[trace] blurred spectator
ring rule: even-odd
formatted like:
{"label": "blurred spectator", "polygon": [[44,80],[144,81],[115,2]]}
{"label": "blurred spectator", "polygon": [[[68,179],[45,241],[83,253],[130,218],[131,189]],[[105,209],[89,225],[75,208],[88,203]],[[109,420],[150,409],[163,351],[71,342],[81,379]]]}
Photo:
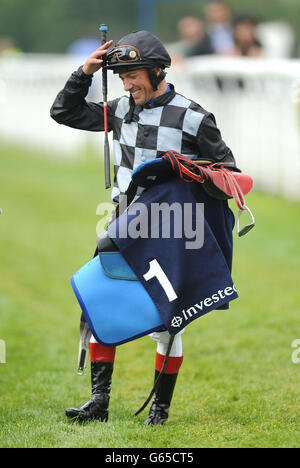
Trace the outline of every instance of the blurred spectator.
{"label": "blurred spectator", "polygon": [[182,50],[181,52],[184,57],[189,57],[199,55],[205,55],[214,53],[211,41],[208,35],[205,30],[203,22],[199,18],[188,16],[190,17],[185,17],[180,20],[177,25],[180,37],[182,41]]}
{"label": "blurred spectator", "polygon": [[88,56],[98,48],[101,44],[100,38],[93,37],[86,36],[88,37],[83,37],[78,39],[71,43],[67,49],[67,54],[85,58]]}
{"label": "blurred spectator", "polygon": [[4,57],[13,56],[21,53],[21,49],[18,48],[13,38],[7,37],[0,37],[0,57]]}
{"label": "blurred spectator", "polygon": [[235,55],[239,56],[258,57],[262,57],[262,44],[258,40],[256,36],[256,21],[252,18],[248,16],[241,16],[236,18],[234,22],[234,28],[233,32],[235,44]]}
{"label": "blurred spectator", "polygon": [[[90,34],[88,31],[82,33],[82,36],[77,39],[70,44],[65,52],[69,55],[72,56],[77,66],[82,65],[88,56],[92,54],[101,44],[100,33],[98,38]],[[100,86],[99,79],[99,75],[97,75],[89,88],[87,98],[92,101],[96,99],[99,93]]]}
{"label": "blurred spectator", "polygon": [[206,28],[212,43],[213,49],[215,54],[226,55],[232,55],[235,49],[233,36],[232,19],[232,14],[228,5],[225,2],[221,1],[211,1],[204,6],[204,12],[206,20]]}

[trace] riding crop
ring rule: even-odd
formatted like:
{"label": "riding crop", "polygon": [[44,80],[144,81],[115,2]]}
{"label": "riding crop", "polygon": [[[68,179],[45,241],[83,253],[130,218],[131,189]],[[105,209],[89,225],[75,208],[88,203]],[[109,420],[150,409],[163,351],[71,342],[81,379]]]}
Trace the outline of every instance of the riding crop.
{"label": "riding crop", "polygon": [[[106,63],[106,55],[103,55],[102,78],[102,92],[103,96],[104,116],[104,130],[105,134],[104,145],[104,154],[105,176],[105,185],[106,189],[111,187],[110,168],[110,151],[108,137],[108,128],[107,105],[107,71],[105,67]],[[108,25],[102,24],[99,28],[101,35],[101,41],[104,45],[107,41],[107,37]]]}

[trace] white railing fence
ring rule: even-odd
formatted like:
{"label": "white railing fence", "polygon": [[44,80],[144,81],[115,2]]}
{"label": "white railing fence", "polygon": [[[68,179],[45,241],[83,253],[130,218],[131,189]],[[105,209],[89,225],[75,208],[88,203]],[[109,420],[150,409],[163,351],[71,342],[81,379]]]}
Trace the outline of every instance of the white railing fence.
{"label": "white railing fence", "polygon": [[[254,178],[256,188],[272,193],[278,194],[300,201],[300,60],[276,59],[221,58],[208,56],[189,59],[182,65],[168,71],[168,80],[174,83],[177,91],[198,102],[206,109],[214,113],[224,139],[235,155],[239,167]],[[75,156],[82,154],[86,147],[92,145],[102,154],[103,136],[98,133],[79,131],[56,124],[49,116],[49,110],[56,95],[63,86],[68,77],[80,64],[80,60],[63,55],[33,55],[29,54],[12,59],[0,59],[0,139],[39,148],[58,155]],[[118,76],[109,74],[109,100],[124,93]],[[101,75],[95,77],[88,100],[100,101],[102,97],[101,90]]]}

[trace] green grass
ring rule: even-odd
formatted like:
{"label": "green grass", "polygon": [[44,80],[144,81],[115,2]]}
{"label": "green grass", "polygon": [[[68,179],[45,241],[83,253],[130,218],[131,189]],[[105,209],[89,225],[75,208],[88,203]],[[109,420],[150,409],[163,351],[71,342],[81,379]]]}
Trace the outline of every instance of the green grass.
{"label": "green grass", "polygon": [[2,145],[0,169],[0,206],[3,210],[0,220],[0,338],[6,342],[6,364],[0,364],[0,447],[141,447],[164,448],[221,447],[300,447],[299,379],[300,364],[292,364],[292,341],[300,336],[299,316],[300,222],[300,205],[276,197],[254,192],[246,198],[256,217],[256,228],[244,238],[238,239],[235,233],[235,257],[233,275],[240,296],[227,311],[212,312],[188,326],[183,336],[184,359],[173,399],[169,420],[164,427],[144,427],[145,412],[137,417],[132,416],[148,394],[152,384],[156,344],[146,337],[118,347],[111,395],[110,418],[108,424],[95,422],[82,426],[68,422],[63,412],[66,407],[85,403],[90,397],[89,370],[82,378],[76,375],[79,309],[69,283],[70,276],[91,257],[95,245],[97,216],[96,207],[100,201],[109,201],[109,193],[103,189],[104,181],[101,163],[94,157],[84,157],[70,161]]}

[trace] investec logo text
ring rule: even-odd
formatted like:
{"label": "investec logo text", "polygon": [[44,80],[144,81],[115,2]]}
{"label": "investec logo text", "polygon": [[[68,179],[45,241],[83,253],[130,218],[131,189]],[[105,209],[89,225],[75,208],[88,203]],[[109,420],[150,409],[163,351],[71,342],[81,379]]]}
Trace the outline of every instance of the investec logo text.
{"label": "investec logo text", "polygon": [[[140,238],[149,239],[159,238],[168,239],[172,238],[179,239],[186,239],[185,246],[186,249],[198,249],[202,247],[204,242],[204,203],[187,203],[181,204],[177,202],[170,204],[165,202],[161,203],[151,203],[149,208],[145,204],[137,202],[127,208],[127,197],[123,196],[120,202],[120,210],[127,219],[122,222],[118,230],[118,234],[112,230],[117,230],[116,223],[110,227],[110,232],[114,237],[136,239]],[[98,222],[96,230],[98,236],[101,236],[111,218],[112,211],[114,211],[113,205],[109,203],[100,203],[96,210],[96,214],[102,216],[102,219]]]}
{"label": "investec logo text", "polygon": [[234,285],[232,287],[230,286],[213,294],[211,297],[208,297],[198,303],[197,303],[185,310],[184,308],[182,311],[182,316],[184,317],[179,316],[175,316],[171,322],[171,326],[176,327],[181,327],[183,320],[187,321],[194,316],[217,303],[222,299],[224,299],[229,296],[237,292],[237,291]]}

